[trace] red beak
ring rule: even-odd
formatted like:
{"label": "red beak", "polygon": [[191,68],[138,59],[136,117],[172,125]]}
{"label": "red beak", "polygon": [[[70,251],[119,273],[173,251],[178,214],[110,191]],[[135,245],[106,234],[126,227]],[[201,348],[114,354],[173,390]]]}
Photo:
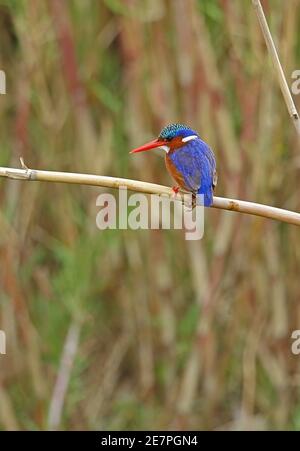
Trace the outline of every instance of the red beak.
{"label": "red beak", "polygon": [[140,147],[134,149],[130,151],[130,155],[132,153],[136,153],[144,151],[149,150],[165,145],[165,142],[162,140],[156,139],[154,140],[149,142]]}

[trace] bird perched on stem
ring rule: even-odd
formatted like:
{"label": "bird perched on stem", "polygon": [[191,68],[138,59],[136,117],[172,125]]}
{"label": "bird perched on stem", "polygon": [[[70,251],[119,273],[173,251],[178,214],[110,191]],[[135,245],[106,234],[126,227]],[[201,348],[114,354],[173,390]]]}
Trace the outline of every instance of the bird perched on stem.
{"label": "bird perched on stem", "polygon": [[166,166],[171,176],[174,178],[178,185],[172,188],[175,194],[180,188],[193,194],[193,195],[200,194],[204,195],[204,205],[208,207],[212,205],[213,201],[213,192],[217,182],[216,162],[213,152],[208,145],[199,137],[198,133],[187,126],[178,123],[168,125],[163,128],[158,138],[142,146],[132,150],[130,153],[136,153],[156,148],[160,148],[166,152],[165,159]]}

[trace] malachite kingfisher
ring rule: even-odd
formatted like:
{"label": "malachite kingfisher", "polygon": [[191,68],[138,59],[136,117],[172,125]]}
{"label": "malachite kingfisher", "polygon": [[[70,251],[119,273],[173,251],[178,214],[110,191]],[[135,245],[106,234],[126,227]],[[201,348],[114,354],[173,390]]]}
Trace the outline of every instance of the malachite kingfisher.
{"label": "malachite kingfisher", "polygon": [[179,186],[173,187],[173,190],[176,194],[180,188],[195,195],[201,193],[204,197],[204,206],[210,207],[213,202],[213,192],[217,182],[216,160],[213,152],[209,146],[199,137],[198,133],[187,126],[175,123],[165,126],[160,133],[158,138],[142,146],[132,150],[130,153],[136,153],[156,148],[160,148],[166,152],[165,161],[167,169]]}

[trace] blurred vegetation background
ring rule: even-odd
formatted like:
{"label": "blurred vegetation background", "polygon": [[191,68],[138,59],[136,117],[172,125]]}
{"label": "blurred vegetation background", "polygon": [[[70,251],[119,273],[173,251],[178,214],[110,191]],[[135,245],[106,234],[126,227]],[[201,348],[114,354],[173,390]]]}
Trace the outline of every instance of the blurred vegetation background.
{"label": "blurred vegetation background", "polygon": [[[0,357],[0,429],[7,429],[269,429],[300,429],[300,357],[291,353],[291,332],[300,328],[300,240],[298,227],[225,211],[206,210],[204,239],[188,243],[181,231],[112,230],[100,232],[96,227],[96,196],[104,190],[90,187],[0,180],[0,246],[0,328],[7,334],[7,355]],[[7,94],[0,96],[1,166],[19,167],[19,155],[32,168],[119,176],[172,185],[161,158],[154,155],[128,156],[129,150],[156,136],[163,126],[176,120],[193,126],[216,152],[219,175],[217,195],[246,199],[300,212],[299,182],[300,172],[299,146],[270,61],[251,1],[230,0],[0,0],[0,68],[7,73]],[[264,0],[263,6],[290,85],[292,71],[300,68],[300,0]],[[299,95],[294,100],[300,108]]]}

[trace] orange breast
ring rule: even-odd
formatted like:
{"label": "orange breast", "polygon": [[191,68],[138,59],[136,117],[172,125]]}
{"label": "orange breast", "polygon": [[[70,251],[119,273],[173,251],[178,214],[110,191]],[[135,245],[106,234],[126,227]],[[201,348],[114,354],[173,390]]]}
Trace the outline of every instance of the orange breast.
{"label": "orange breast", "polygon": [[176,167],[168,155],[166,153],[165,160],[166,167],[169,173],[180,187],[185,190],[188,190],[186,186],[185,185],[184,179],[181,173],[179,172],[178,171]]}

